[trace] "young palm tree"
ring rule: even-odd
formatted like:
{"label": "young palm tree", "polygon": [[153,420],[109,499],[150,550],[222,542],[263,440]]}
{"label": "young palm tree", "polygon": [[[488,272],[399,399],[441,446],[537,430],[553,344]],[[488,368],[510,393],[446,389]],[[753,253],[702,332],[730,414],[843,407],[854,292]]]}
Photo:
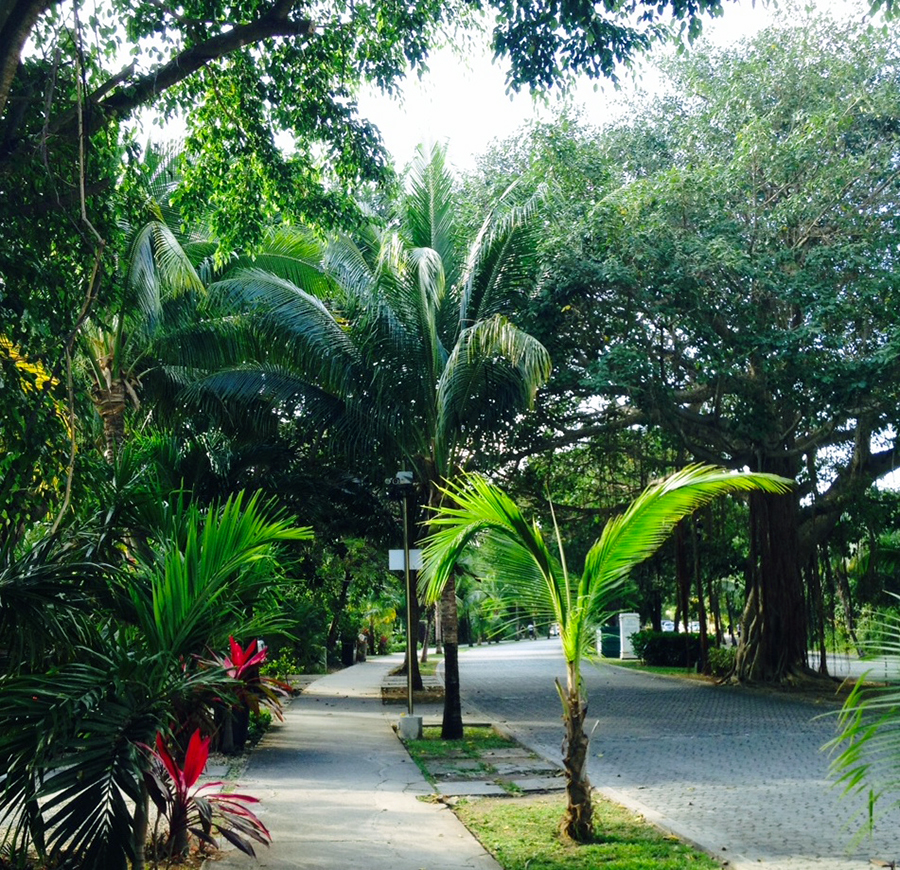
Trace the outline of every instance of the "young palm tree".
{"label": "young palm tree", "polygon": [[[443,150],[439,148],[421,155],[396,229],[365,228],[358,238],[338,237],[323,246],[307,232],[283,230],[274,236],[253,269],[243,269],[209,287],[209,293],[231,299],[237,313],[228,322],[244,332],[243,365],[209,375],[191,391],[214,407],[224,400],[252,403],[306,428],[311,439],[328,442],[343,453],[365,458],[384,477],[403,467],[416,471],[419,503],[436,506],[442,497],[437,482],[453,477],[475,451],[503,435],[549,375],[550,363],[543,346],[504,317],[513,296],[531,286],[533,240],[528,224],[537,206],[535,199],[519,207],[502,201],[486,219],[475,241],[467,248],[460,244]],[[451,740],[463,736],[458,689],[456,600],[450,580],[443,604],[446,688],[443,736]]]}
{"label": "young palm tree", "polygon": [[594,628],[600,623],[612,595],[620,591],[631,569],[657,550],[680,519],[724,493],[760,490],[778,493],[787,492],[792,482],[774,475],[739,473],[695,464],[647,487],[622,514],[610,520],[587,555],[581,576],[569,574],[559,530],[555,529],[556,555],[551,551],[537,522],[526,520],[516,504],[502,491],[479,476],[467,475],[461,485],[449,484],[442,490],[454,503],[442,506],[431,520],[432,533],[425,542],[423,584],[427,600],[439,599],[458,561],[470,545],[490,541],[495,569],[502,583],[534,612],[540,612],[558,623],[567,669],[566,686],[557,683],[566,730],[564,764],[567,780],[567,810],[561,825],[562,834],[578,842],[588,841],[593,834],[591,792],[587,771],[589,737],[583,728],[588,706],[581,679],[581,658],[590,648]]}

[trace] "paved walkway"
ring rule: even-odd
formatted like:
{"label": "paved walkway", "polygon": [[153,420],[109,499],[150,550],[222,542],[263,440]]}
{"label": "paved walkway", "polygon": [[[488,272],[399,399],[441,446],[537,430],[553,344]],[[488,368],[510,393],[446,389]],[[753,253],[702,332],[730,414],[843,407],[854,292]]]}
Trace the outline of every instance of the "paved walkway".
{"label": "paved walkway", "polygon": [[[498,866],[445,805],[418,800],[432,791],[391,728],[406,708],[398,705],[382,705],[380,691],[382,679],[403,657],[386,657],[356,665],[312,683],[288,708],[283,723],[272,728],[252,755],[235,789],[262,799],[257,813],[273,834],[273,845],[257,848],[258,861],[234,850],[221,860],[207,863],[210,870],[232,870],[261,867],[277,870],[354,870],[499,870]],[[418,706],[415,712],[434,717],[439,711],[438,705]]]}

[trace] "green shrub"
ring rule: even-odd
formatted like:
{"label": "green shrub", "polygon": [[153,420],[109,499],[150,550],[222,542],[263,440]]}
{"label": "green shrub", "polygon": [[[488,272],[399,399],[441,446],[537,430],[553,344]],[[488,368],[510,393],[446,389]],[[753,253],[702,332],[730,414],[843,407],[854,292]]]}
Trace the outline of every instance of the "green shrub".
{"label": "green shrub", "polygon": [[272,715],[268,710],[262,709],[258,712],[251,712],[248,740],[249,745],[255,745],[259,741],[269,728],[272,722]]}
{"label": "green shrub", "polygon": [[645,664],[654,666],[694,668],[700,658],[700,635],[695,633],[658,632],[647,630],[631,635],[632,646],[635,653]]}
{"label": "green shrub", "polygon": [[270,676],[282,680],[293,674],[302,673],[303,671],[301,666],[298,662],[296,654],[291,646],[284,646],[279,651],[277,657],[268,657],[261,667],[260,670],[263,675]]}
{"label": "green shrub", "polygon": [[731,673],[734,667],[736,652],[736,647],[711,647],[708,651],[708,660],[711,673],[715,676],[720,677],[726,677]]}

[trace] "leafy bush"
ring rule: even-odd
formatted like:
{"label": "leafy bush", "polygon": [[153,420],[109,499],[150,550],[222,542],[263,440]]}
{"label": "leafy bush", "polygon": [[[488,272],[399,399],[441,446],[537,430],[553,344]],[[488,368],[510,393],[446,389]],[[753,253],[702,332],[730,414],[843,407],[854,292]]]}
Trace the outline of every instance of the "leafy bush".
{"label": "leafy bush", "polygon": [[695,633],[658,632],[647,630],[631,635],[632,646],[636,655],[647,665],[658,666],[691,668],[697,665],[700,655],[700,635]]}
{"label": "leafy bush", "polygon": [[276,657],[268,657],[265,662],[261,665],[260,671],[262,675],[275,677],[279,680],[285,680],[288,676],[304,672],[292,647],[287,645],[282,647]]}
{"label": "leafy bush", "polygon": [[717,677],[726,677],[731,673],[734,667],[736,652],[736,647],[711,647],[708,651],[708,661],[711,673]]}
{"label": "leafy bush", "polygon": [[254,746],[258,743],[271,726],[273,717],[271,713],[265,709],[261,709],[258,713],[251,712],[250,717],[248,740],[249,745]]}

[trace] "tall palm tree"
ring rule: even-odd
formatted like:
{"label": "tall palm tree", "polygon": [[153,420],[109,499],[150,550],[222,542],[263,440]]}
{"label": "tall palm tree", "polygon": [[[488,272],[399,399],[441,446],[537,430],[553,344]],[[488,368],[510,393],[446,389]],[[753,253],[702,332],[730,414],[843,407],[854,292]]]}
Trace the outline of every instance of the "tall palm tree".
{"label": "tall palm tree", "polygon": [[[385,476],[404,466],[415,471],[419,504],[437,506],[443,496],[438,484],[475,459],[480,449],[503,436],[549,376],[550,362],[543,346],[504,317],[515,295],[526,291],[533,281],[533,236],[529,223],[536,210],[537,200],[514,206],[508,193],[486,218],[473,244],[463,246],[454,215],[451,180],[442,148],[420,152],[395,228],[366,227],[357,237],[339,236],[323,246],[307,232],[282,229],[253,269],[242,269],[208,288],[237,306],[229,322],[245,330],[245,364],[211,374],[192,392],[214,404],[225,399],[267,404],[294,425],[305,424],[310,438],[327,440],[342,452],[364,457]],[[457,658],[458,647],[456,601],[451,580],[443,600],[446,690],[443,734],[448,740],[462,737]]]}
{"label": "tall palm tree", "polygon": [[721,494],[754,490],[782,493],[788,491],[792,482],[773,475],[730,472],[717,467],[693,465],[648,486],[621,515],[610,520],[588,553],[580,577],[569,573],[558,527],[555,531],[556,555],[550,549],[538,524],[525,518],[516,504],[502,491],[478,475],[467,475],[461,484],[449,484],[443,491],[453,502],[442,506],[431,520],[432,533],[426,541],[423,581],[427,600],[437,600],[448,584],[456,564],[471,544],[489,541],[496,573],[517,600],[558,623],[567,670],[566,686],[557,683],[566,730],[564,764],[567,780],[567,809],[561,825],[562,834],[578,842],[588,841],[593,835],[591,788],[587,773],[589,737],[584,728],[588,705],[581,678],[581,658],[590,648],[594,628],[600,623],[613,595],[621,590],[632,568],[655,552],[680,520]]}

